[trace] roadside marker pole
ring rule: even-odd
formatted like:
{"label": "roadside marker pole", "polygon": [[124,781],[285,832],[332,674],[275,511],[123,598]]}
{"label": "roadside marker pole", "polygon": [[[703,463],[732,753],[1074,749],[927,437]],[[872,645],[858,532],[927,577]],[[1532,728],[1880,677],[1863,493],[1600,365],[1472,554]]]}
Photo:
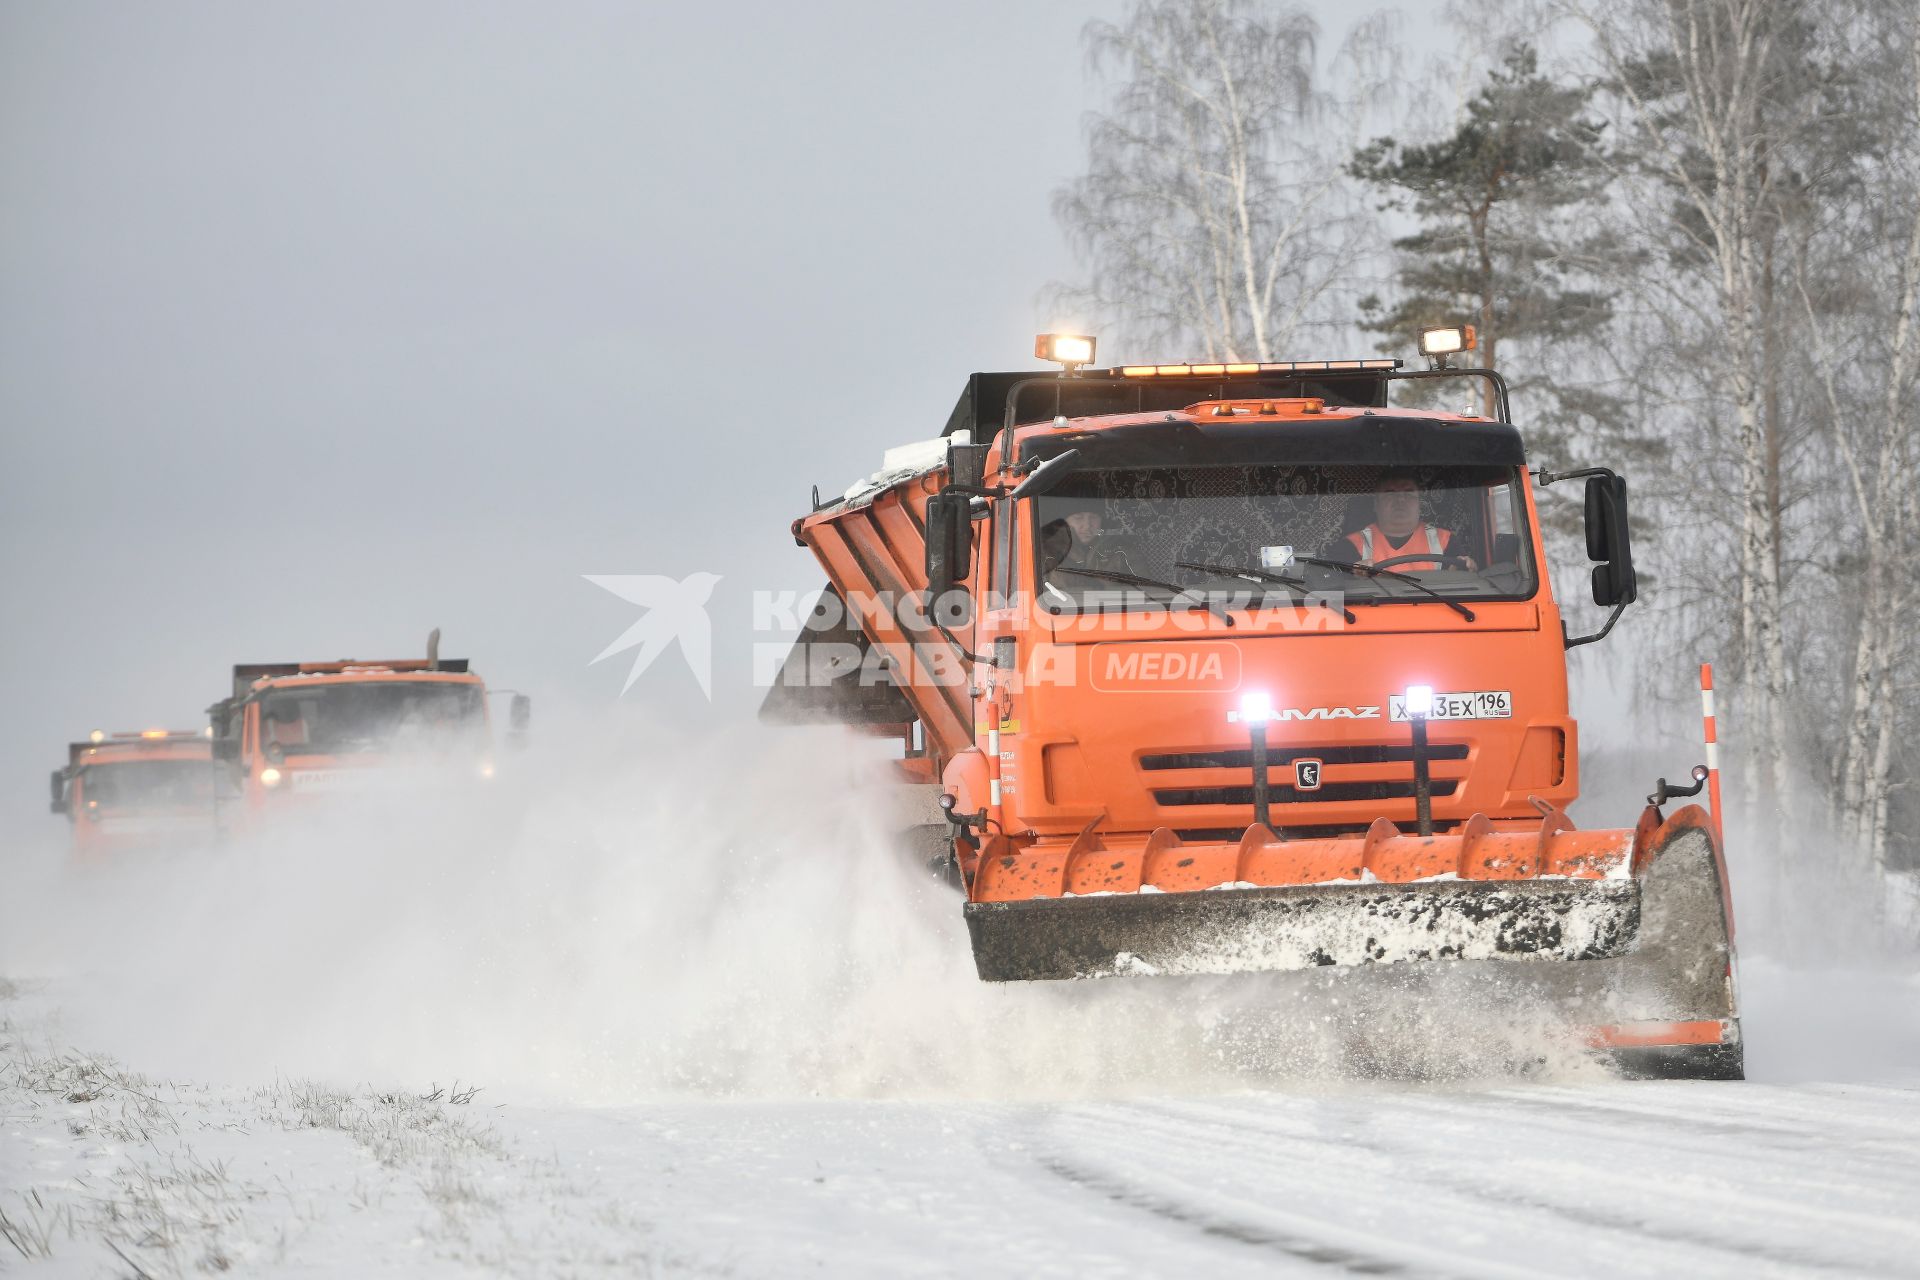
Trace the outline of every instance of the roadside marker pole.
{"label": "roadside marker pole", "polygon": [[1710,811],[1716,835],[1724,847],[1720,780],[1712,666],[1710,662],[1701,665],[1701,686]]}

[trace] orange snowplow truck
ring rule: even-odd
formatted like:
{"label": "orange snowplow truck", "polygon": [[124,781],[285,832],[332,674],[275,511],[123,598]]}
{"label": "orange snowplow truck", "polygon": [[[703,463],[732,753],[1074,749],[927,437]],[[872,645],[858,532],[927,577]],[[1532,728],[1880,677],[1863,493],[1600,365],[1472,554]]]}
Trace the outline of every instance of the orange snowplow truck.
{"label": "orange snowplow truck", "polygon": [[84,858],[185,847],[208,841],[213,834],[214,796],[209,743],[204,732],[153,730],[109,734],[96,730],[87,741],[69,744],[67,765],[51,774],[51,812],[69,818],[74,855]]}
{"label": "orange snowplow truck", "polygon": [[[494,765],[486,685],[465,659],[440,659],[435,631],[424,659],[366,660],[235,665],[231,695],[209,708],[213,758],[221,765],[226,794],[238,796],[242,823],[311,799],[366,789],[397,763],[441,768],[456,777],[492,778]],[[523,742],[531,709],[526,695],[513,694],[507,744]]]}
{"label": "orange snowplow truck", "polygon": [[[762,707],[773,722],[839,720],[904,735],[908,769],[938,788],[940,855],[961,886],[978,974],[990,981],[1350,967],[1461,966],[1548,1002],[1628,1074],[1733,1078],[1743,1073],[1728,896],[1717,818],[1693,804],[1664,815],[1667,800],[1701,790],[1661,782],[1635,825],[1583,831],[1567,814],[1578,793],[1577,734],[1568,704],[1565,650],[1604,637],[1635,594],[1624,481],[1607,469],[1530,470],[1498,373],[1447,365],[1473,338],[1460,328],[1421,335],[1430,368],[1409,371],[1396,359],[1092,367],[1092,339],[1048,336],[1036,348],[1063,372],[973,374],[940,439],[889,451],[884,468],[792,524],[831,581]],[[1571,635],[1550,584],[1535,491],[1582,478],[1594,602],[1612,611],[1596,635]],[[1452,379],[1473,379],[1490,416],[1425,409]]]}

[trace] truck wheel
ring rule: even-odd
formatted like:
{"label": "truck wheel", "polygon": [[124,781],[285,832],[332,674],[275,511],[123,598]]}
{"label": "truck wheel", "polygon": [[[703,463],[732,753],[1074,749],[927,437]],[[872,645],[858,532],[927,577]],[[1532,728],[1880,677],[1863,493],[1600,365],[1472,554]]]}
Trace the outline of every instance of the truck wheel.
{"label": "truck wheel", "polygon": [[943,823],[917,825],[904,832],[903,839],[910,855],[916,863],[926,866],[931,873],[957,890],[965,891],[960,871],[950,827]]}

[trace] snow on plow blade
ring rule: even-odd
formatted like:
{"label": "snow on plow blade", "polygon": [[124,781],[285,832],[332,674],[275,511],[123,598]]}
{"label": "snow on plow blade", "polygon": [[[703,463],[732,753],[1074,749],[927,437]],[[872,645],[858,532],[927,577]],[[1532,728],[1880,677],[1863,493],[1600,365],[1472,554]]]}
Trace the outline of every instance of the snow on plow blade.
{"label": "snow on plow blade", "polygon": [[980,978],[991,981],[1064,979],[1117,975],[1224,973],[1434,960],[1598,959],[1625,954],[1638,931],[1640,902],[1639,884],[1626,880],[1307,885],[970,903],[965,910]]}
{"label": "snow on plow blade", "polygon": [[1193,845],[1158,836],[1139,849],[1104,845],[1086,833],[1064,852],[984,858],[966,911],[979,977],[991,981],[1055,980],[1126,975],[1220,973],[1448,962],[1510,975],[1516,990],[1547,997],[1596,1036],[1596,1047],[1631,1051],[1685,1040],[1656,1028],[1725,1023],[1727,1043],[1738,1037],[1731,976],[1732,938],[1722,857],[1709,818],[1691,805],[1666,820],[1649,808],[1635,829],[1581,833],[1556,816],[1535,832],[1496,829],[1478,817],[1453,834],[1426,839],[1401,835],[1383,820],[1363,839],[1283,841],[1257,828],[1235,845]]}

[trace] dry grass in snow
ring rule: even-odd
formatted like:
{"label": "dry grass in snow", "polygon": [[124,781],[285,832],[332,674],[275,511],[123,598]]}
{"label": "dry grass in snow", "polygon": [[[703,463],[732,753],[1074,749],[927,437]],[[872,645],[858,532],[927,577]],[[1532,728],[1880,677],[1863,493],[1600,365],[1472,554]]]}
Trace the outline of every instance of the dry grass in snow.
{"label": "dry grass in snow", "polygon": [[555,1160],[525,1157],[504,1140],[474,1103],[481,1090],[469,1084],[416,1090],[343,1086],[286,1078],[254,1089],[226,1089],[148,1078],[105,1056],[60,1045],[51,1008],[23,1017],[17,985],[0,991],[0,1252],[25,1271],[99,1262],[109,1274],[158,1277],[312,1268],[333,1273],[383,1269],[406,1275],[652,1273],[658,1265],[645,1219],[564,1173]]}

